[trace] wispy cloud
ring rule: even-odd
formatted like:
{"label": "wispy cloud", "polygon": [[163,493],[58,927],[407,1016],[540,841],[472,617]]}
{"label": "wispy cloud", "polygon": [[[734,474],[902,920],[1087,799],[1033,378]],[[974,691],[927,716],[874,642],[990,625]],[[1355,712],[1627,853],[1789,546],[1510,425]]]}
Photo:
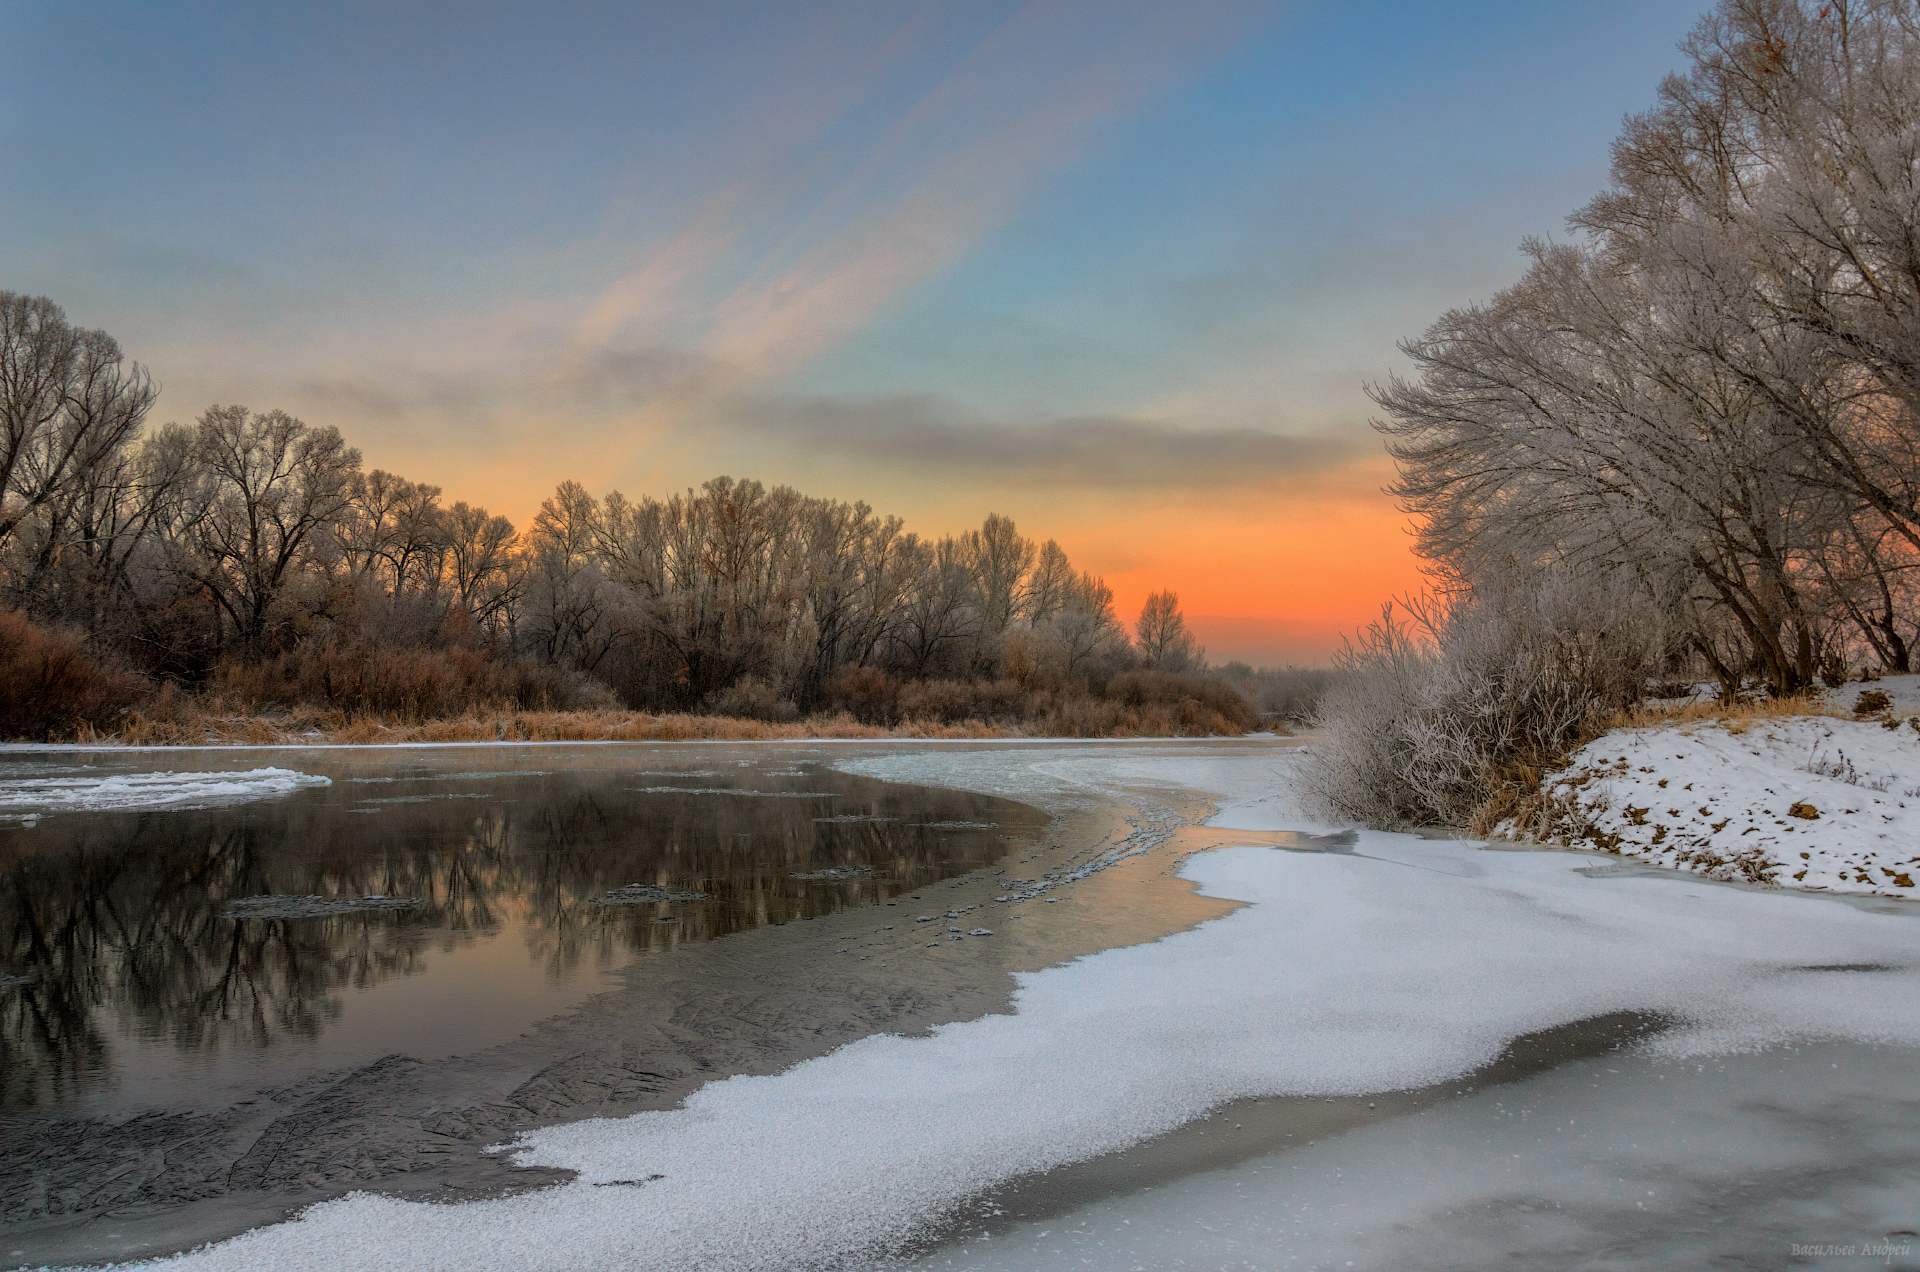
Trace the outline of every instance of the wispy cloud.
{"label": "wispy cloud", "polygon": [[[756,421],[808,411],[784,386],[815,357],[862,331],[913,286],[954,264],[1010,219],[1039,185],[1086,152],[1105,124],[1125,116],[1224,49],[1267,3],[1217,0],[1176,7],[1138,1],[1035,0],[984,24],[973,10],[929,6],[906,16],[839,78],[770,85],[743,119],[707,138],[713,155],[684,177],[665,216],[607,209],[599,229],[561,255],[581,290],[512,296],[497,313],[448,313],[404,326],[393,345],[308,363],[295,404],[364,420],[419,449],[482,436],[493,449],[485,465],[544,485],[584,463],[625,476],[664,450],[686,452],[744,426],[747,442],[767,440]],[[1059,431],[1046,452],[1064,472],[1070,448],[1099,449]],[[1274,456],[1274,444],[1250,433],[1237,442],[1244,456]],[[996,454],[1039,451],[1009,428]],[[1149,460],[1131,477],[1109,459],[1116,481],[1147,481]],[[907,462],[916,443],[897,438],[887,448]],[[937,432],[917,444],[937,450]]]}
{"label": "wispy cloud", "polygon": [[[957,260],[1009,217],[1039,181],[1076,157],[1104,123],[1127,114],[1219,50],[1260,6],[1238,0],[1177,6],[1034,0],[985,34],[965,34],[917,16],[903,25],[878,61],[831,100],[806,103],[807,133],[789,136],[785,154],[757,159],[594,297],[575,335],[586,345],[657,339],[668,330],[746,376],[778,376],[863,328],[903,292]],[[895,71],[925,63],[932,44],[963,39],[967,47],[901,109]],[[854,164],[836,165],[837,138],[884,118]]]}
{"label": "wispy cloud", "polygon": [[1306,482],[1374,453],[1369,439],[1288,435],[1246,428],[1191,428],[1160,420],[1110,417],[1055,418],[1013,422],[972,419],[955,406],[924,397],[899,397],[856,403],[821,400],[766,399],[730,402],[721,407],[726,414],[780,444],[816,455],[826,451],[860,466],[988,479],[999,485],[1169,491],[1281,486]]}

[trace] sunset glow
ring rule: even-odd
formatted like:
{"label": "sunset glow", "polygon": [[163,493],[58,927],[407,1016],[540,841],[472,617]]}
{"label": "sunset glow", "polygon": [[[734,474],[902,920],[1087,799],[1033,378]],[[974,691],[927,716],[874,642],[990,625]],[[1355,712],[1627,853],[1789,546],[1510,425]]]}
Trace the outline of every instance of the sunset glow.
{"label": "sunset glow", "polygon": [[0,141],[25,177],[0,189],[0,285],[57,298],[77,322],[108,328],[163,383],[157,422],[236,402],[339,427],[366,460],[526,523],[558,481],[659,496],[723,473],[870,504],[925,534],[960,532],[999,510],[1110,582],[1127,620],[1150,590],[1174,588],[1216,661],[1319,662],[1387,596],[1420,585],[1364,388],[1403,367],[1394,346],[1449,305],[1512,281],[1521,236],[1545,233],[1604,180],[1608,142],[1623,112],[1648,98],[1695,7],[1648,1],[1576,13],[1528,6],[1266,5],[1227,2],[1197,6],[677,7],[542,18],[474,10],[464,26],[346,10],[214,20],[135,10],[105,20],[87,6],[8,9],[0,45]]}

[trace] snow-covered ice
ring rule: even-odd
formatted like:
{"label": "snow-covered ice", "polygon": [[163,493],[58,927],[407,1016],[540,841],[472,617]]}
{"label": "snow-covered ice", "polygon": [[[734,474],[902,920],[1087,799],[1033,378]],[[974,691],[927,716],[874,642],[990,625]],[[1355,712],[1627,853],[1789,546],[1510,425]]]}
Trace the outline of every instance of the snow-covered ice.
{"label": "snow-covered ice", "polygon": [[234,772],[159,772],[74,775],[0,780],[0,809],[17,821],[51,813],[87,811],[129,811],[212,807],[281,796],[302,788],[330,785],[331,778],[270,767]]}
{"label": "snow-covered ice", "polygon": [[1656,865],[1691,870],[1714,877],[1820,890],[1920,898],[1920,733],[1906,725],[1888,729],[1878,722],[1806,716],[1611,731],[1576,753],[1567,769],[1549,776],[1543,784],[1580,814],[1566,838],[1581,846],[1596,846]]}
{"label": "snow-covered ice", "polygon": [[[1654,1058],[1713,1057],[1807,1038],[1920,1046],[1920,924],[1827,899],[1723,887],[1683,877],[1589,876],[1592,857],[1552,852],[1488,852],[1460,843],[1360,831],[1349,855],[1235,847],[1194,857],[1185,869],[1206,893],[1250,903],[1219,919],[1148,945],[1112,950],[1019,978],[1016,1012],[943,1027],[926,1038],[871,1037],[775,1076],[729,1078],[701,1089],[679,1110],[561,1125],[524,1135],[513,1148],[522,1163],[578,1170],[578,1181],[552,1190],[463,1205],[430,1205],[362,1195],[322,1204],[301,1217],[168,1262],[181,1269],[517,1268],[797,1268],[836,1265],[893,1248],[983,1190],[1015,1177],[1121,1148],[1177,1127],[1224,1102],[1249,1096],[1362,1094],[1442,1082],[1490,1062],[1514,1036],[1613,1011],[1663,1012],[1687,1023],[1660,1039]],[[1284,755],[1249,751],[1200,762],[1121,750],[1064,759],[1061,751],[999,752],[984,767],[999,792],[1160,782],[1219,793],[1227,820],[1283,822],[1285,802],[1272,799]],[[1891,968],[1865,977],[1816,970],[1854,964]],[[913,756],[922,780],[947,757]],[[962,768],[989,757],[953,755]]]}
{"label": "snow-covered ice", "polygon": [[1358,1272],[1463,1272],[1625,1268],[1920,1267],[1913,1203],[1920,1194],[1920,1102],[1913,1093],[1915,1054],[1911,1050],[1817,1043],[1684,1063],[1628,1053],[1577,1062],[1519,1083],[1482,1089],[1414,1114],[1187,1178],[963,1237],[910,1266],[976,1272],[1133,1272],[1138,1269],[1354,1268]]}

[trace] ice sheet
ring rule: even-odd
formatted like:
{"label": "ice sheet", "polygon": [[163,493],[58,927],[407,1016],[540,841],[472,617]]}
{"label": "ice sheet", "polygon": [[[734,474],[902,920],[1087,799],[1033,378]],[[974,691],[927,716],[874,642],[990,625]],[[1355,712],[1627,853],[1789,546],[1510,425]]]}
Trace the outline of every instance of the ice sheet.
{"label": "ice sheet", "polygon": [[[1040,1220],[967,1236],[910,1266],[997,1272],[1052,1270],[1354,1268],[1358,1272],[1429,1270],[1559,1272],[1566,1268],[1920,1267],[1913,1200],[1920,1195],[1920,1104],[1913,1087],[1920,1051],[1827,1043],[1688,1063],[1625,1054],[1572,1065],[1523,1083],[1483,1090],[1425,1112]],[[1231,1136],[1233,1127],[1216,1119],[1211,1132]]]}

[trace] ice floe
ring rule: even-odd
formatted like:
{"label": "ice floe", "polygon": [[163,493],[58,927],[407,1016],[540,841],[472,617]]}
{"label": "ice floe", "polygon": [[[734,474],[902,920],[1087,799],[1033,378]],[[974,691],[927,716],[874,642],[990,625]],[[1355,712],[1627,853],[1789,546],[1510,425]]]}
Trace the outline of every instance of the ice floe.
{"label": "ice floe", "polygon": [[594,900],[593,904],[606,906],[656,903],[705,899],[709,894],[696,891],[676,891],[657,885],[633,883],[620,888],[610,890],[601,897]]}
{"label": "ice floe", "polygon": [[262,768],[231,772],[161,772],[98,774],[28,778],[0,781],[0,810],[25,815],[87,811],[129,811],[171,808],[202,808],[284,796],[302,788],[330,786],[330,778],[278,768]]}
{"label": "ice floe", "polygon": [[381,896],[263,895],[230,900],[224,912],[225,917],[233,919],[288,919],[321,917],[361,911],[380,911],[418,908],[426,903],[424,898]]}

